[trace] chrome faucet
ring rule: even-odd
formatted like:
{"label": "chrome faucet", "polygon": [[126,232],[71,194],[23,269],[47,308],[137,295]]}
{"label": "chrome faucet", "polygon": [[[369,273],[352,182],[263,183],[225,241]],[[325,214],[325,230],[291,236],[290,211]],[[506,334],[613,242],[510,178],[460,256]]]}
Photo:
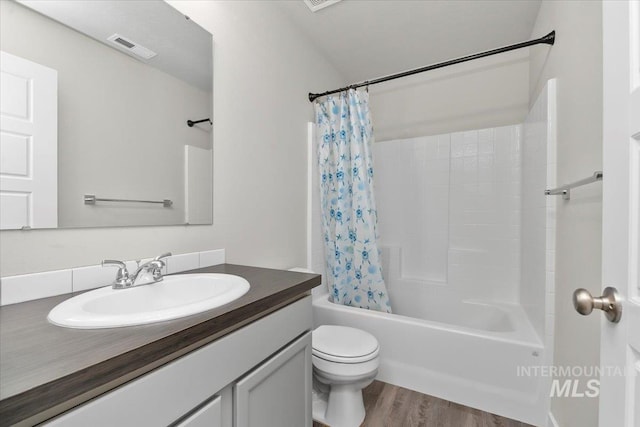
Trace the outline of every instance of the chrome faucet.
{"label": "chrome faucet", "polygon": [[123,289],[160,282],[163,280],[162,269],[166,264],[162,259],[172,255],[170,252],[158,256],[151,260],[140,265],[140,261],[138,261],[138,266],[134,274],[130,274],[124,262],[116,260],[102,260],[102,266],[114,266],[118,267],[116,278],[112,285],[112,289]]}

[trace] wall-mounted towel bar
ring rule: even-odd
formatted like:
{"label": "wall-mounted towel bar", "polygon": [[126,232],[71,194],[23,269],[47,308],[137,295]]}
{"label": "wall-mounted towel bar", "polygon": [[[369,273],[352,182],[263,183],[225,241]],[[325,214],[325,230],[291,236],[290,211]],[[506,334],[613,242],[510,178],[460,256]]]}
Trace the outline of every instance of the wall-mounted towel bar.
{"label": "wall-mounted towel bar", "polygon": [[98,198],[94,195],[84,194],[84,203],[93,205],[97,202],[125,202],[158,204],[162,204],[164,208],[165,207],[171,207],[173,203],[172,200],[166,199],[159,201],[144,200],[128,199],[118,199],[102,198]]}
{"label": "wall-mounted towel bar", "polygon": [[570,190],[573,188],[599,181],[603,179],[603,171],[596,171],[593,175],[587,178],[568,184],[562,186],[554,189],[549,189],[545,190],[545,195],[562,195],[564,200],[570,200]]}

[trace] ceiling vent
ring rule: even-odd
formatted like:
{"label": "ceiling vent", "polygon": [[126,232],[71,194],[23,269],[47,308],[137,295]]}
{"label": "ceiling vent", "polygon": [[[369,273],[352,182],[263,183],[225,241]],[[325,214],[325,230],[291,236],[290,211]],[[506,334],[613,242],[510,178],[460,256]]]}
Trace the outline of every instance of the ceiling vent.
{"label": "ceiling vent", "polygon": [[319,10],[332,5],[342,0],[304,0],[305,3],[313,13]]}
{"label": "ceiling vent", "polygon": [[157,53],[129,39],[118,34],[114,34],[106,39],[120,48],[125,50],[129,52],[134,55],[144,59],[149,59],[157,55]]}

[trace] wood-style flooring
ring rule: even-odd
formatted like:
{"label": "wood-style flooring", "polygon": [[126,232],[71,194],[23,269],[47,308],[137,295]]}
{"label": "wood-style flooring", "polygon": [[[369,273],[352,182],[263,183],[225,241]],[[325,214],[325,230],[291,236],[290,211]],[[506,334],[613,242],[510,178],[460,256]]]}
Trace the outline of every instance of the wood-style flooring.
{"label": "wood-style flooring", "polygon": [[[366,413],[365,419],[361,427],[532,427],[527,424],[502,417],[410,390],[378,381],[374,381],[371,385],[363,390],[363,397]],[[313,427],[325,427],[321,424],[314,422]]]}

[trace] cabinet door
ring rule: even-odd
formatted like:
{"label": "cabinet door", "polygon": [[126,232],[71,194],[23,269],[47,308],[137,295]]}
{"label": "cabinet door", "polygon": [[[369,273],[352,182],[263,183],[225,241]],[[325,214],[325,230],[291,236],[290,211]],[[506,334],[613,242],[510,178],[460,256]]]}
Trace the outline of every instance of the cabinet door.
{"label": "cabinet door", "polygon": [[311,333],[308,332],[276,354],[246,376],[237,382],[234,390],[235,414],[235,427],[312,427],[311,404],[312,365],[311,350]]}
{"label": "cabinet door", "polygon": [[221,396],[215,396],[205,402],[191,414],[183,420],[173,425],[175,427],[222,427],[222,421]]}

